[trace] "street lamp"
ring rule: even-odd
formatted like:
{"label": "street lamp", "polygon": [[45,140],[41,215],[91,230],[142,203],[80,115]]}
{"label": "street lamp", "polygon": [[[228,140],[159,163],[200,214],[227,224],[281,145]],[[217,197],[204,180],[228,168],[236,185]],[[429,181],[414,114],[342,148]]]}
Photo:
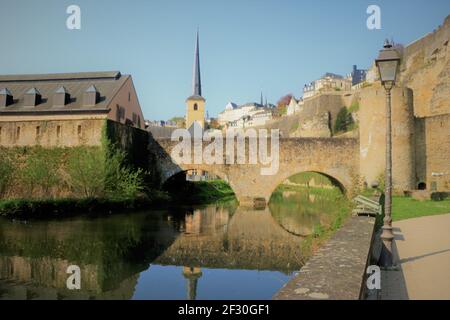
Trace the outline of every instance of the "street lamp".
{"label": "street lamp", "polygon": [[383,50],[381,50],[379,56],[376,60],[376,64],[379,71],[381,82],[386,91],[386,154],[385,189],[385,201],[384,205],[385,209],[384,226],[383,224],[381,238],[383,242],[383,246],[380,259],[381,266],[386,268],[393,267],[393,263],[392,244],[394,237],[392,230],[392,217],[391,213],[392,205],[392,136],[391,103],[391,90],[395,84],[398,69],[400,62],[400,55],[392,46],[387,39]]}

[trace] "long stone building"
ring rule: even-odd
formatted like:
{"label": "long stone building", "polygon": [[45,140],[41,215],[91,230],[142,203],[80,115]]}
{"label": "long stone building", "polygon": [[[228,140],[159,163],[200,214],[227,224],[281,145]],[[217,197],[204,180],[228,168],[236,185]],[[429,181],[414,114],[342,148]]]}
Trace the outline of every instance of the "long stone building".
{"label": "long stone building", "polygon": [[60,146],[99,145],[104,121],[109,120],[136,128],[144,128],[144,118],[132,80],[131,75],[123,75],[117,71],[111,72],[96,72],[32,75],[12,75],[0,76],[0,146],[8,147],[41,145],[47,147]]}

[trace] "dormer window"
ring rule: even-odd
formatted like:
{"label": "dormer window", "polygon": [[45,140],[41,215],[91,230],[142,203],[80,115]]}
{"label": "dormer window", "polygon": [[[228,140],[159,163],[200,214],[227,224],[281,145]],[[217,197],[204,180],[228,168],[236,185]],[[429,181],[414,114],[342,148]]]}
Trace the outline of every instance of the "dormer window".
{"label": "dormer window", "polygon": [[0,107],[6,107],[14,103],[12,94],[10,92],[7,88],[2,88],[4,89],[0,89]]}
{"label": "dormer window", "polygon": [[86,106],[94,106],[98,103],[100,96],[100,95],[95,86],[93,85],[92,85],[84,92],[83,101],[83,105]]}
{"label": "dormer window", "polygon": [[193,107],[194,111],[197,111],[198,109],[198,105],[195,103]]}
{"label": "dormer window", "polygon": [[24,98],[24,106],[36,106],[40,104],[41,102],[42,97],[38,90],[36,88],[32,88],[26,92]]}
{"label": "dormer window", "polygon": [[67,105],[70,101],[70,94],[69,94],[64,86],[62,86],[56,90],[54,94],[54,98],[53,103],[54,106],[63,106]]}

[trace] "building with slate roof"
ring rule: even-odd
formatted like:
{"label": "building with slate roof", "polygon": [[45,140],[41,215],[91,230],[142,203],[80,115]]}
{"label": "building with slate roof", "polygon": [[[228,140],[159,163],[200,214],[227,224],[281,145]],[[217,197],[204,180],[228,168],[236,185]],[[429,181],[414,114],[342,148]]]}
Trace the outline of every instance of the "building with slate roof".
{"label": "building with slate roof", "polygon": [[32,145],[55,146],[97,145],[101,135],[101,129],[98,120],[108,120],[136,128],[144,128],[144,118],[134,86],[131,75],[123,75],[117,71],[110,72],[95,72],[27,75],[0,75],[0,146],[28,146]]}

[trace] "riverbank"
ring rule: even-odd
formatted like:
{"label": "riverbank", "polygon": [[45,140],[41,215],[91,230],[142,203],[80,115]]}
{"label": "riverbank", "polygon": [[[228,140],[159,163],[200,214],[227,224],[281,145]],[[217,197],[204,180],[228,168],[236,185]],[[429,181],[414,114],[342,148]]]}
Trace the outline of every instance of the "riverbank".
{"label": "riverbank", "polygon": [[84,198],[80,199],[74,198],[46,199],[20,199],[0,200],[0,215],[8,218],[21,220],[32,219],[60,218],[71,217],[82,214],[97,215],[103,215],[155,208],[162,208],[173,205],[201,205],[229,201],[235,199],[232,189],[223,181],[218,180],[207,182],[190,182],[178,190],[184,192],[169,193],[165,191],[156,190],[148,193],[152,196],[144,196],[140,197],[119,199],[113,198]]}
{"label": "riverbank", "polygon": [[12,219],[24,220],[31,219],[61,218],[72,217],[80,214],[101,215],[131,211],[145,209],[151,206],[162,205],[169,198],[163,194],[153,198],[116,199],[98,198],[74,199],[69,198],[61,199],[32,199],[4,200],[0,201],[0,216]]}

